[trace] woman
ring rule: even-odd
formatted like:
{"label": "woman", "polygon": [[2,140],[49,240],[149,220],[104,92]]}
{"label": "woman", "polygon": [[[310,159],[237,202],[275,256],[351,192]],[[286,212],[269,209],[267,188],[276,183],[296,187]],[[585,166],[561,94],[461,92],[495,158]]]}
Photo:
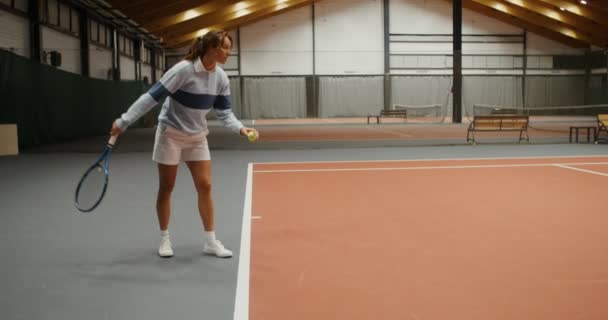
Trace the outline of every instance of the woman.
{"label": "woman", "polygon": [[162,257],[172,257],[173,253],[168,228],[170,213],[171,194],[175,183],[178,166],[181,160],[186,163],[192,175],[198,196],[198,209],[203,223],[205,238],[203,253],[225,258],[232,257],[232,252],[216,239],[214,231],[214,209],[211,194],[211,165],[209,149],[206,137],[208,133],[206,114],[213,108],[224,125],[242,136],[246,136],[251,133],[258,137],[258,132],[254,129],[245,127],[231,112],[230,85],[227,75],[217,64],[225,64],[232,47],[232,38],[225,31],[211,31],[196,39],[185,59],[168,70],[159,81],[148,92],[144,94],[119,118],[112,124],[111,135],[119,135],[165,97],[159,119],[152,159],[158,163],[159,187],[156,206],[161,235],[161,239],[158,254]]}

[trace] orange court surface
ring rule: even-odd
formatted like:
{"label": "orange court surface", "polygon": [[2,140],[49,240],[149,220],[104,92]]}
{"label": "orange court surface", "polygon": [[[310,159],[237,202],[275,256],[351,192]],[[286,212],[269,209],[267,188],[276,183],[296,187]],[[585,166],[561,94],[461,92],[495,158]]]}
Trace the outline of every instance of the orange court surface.
{"label": "orange court surface", "polygon": [[608,319],[608,249],[607,214],[608,156],[505,158],[350,162],[255,163],[249,164],[234,319],[268,320],[393,319],[420,320],[502,320],[523,319],[548,320],[561,319],[594,320]]}

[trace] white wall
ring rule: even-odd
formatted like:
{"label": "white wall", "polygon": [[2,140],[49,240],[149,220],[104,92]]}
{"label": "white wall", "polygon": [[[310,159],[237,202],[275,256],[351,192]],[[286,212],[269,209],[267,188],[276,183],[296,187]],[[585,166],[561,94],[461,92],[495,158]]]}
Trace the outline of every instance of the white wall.
{"label": "white wall", "polygon": [[29,57],[30,55],[29,32],[28,20],[25,18],[3,10],[0,10],[0,47],[22,56]]}
{"label": "white wall", "polygon": [[311,5],[294,10],[269,18],[241,28],[241,51],[242,67],[241,74],[246,75],[275,75],[279,74],[302,75],[312,74],[312,26]]}
{"label": "white wall", "polygon": [[108,79],[108,71],[112,66],[112,53],[111,49],[91,44],[89,46],[89,67],[90,77],[100,79]]}
{"label": "white wall", "polygon": [[[391,70],[392,73],[405,74],[451,74],[452,62],[452,4],[446,1],[428,0],[391,0],[389,5],[390,27],[390,34],[424,34],[449,35],[444,37],[420,36],[391,36],[391,40],[426,41],[429,42],[394,42],[390,44],[390,53],[406,55],[391,55],[390,64],[391,68],[414,68],[418,70]],[[463,9],[463,60],[463,74],[502,74],[521,75],[523,63],[522,55],[524,51],[524,30],[467,9]],[[584,55],[584,50],[572,48],[531,33],[527,33],[527,54],[536,56],[528,57],[528,68],[551,68],[553,64],[551,55],[561,54]],[[518,38],[493,37],[491,40],[499,40],[503,43],[466,43],[477,38],[466,36],[471,34],[482,35],[522,35]],[[559,70],[534,70],[534,74],[569,74],[578,72]],[[490,40],[488,37],[476,37],[480,40]],[[447,41],[443,43],[429,43],[437,40]],[[518,43],[508,43],[504,40],[513,40]],[[497,68],[505,68],[502,70],[491,70]]]}
{"label": "white wall", "polygon": [[383,10],[381,0],[329,0],[315,3],[315,31],[316,73],[321,75],[330,74],[384,74],[384,61]]}
{"label": "white wall", "polygon": [[[315,3],[315,61],[314,72],[319,75],[360,74],[382,74],[384,70],[383,0],[325,0]],[[304,75],[312,73],[312,27],[311,6],[302,8],[269,18],[241,28],[241,74],[246,75]],[[463,43],[463,67],[472,69],[465,70],[463,74],[522,74],[523,58],[523,29],[490,18],[470,10],[463,9],[463,35],[477,34],[488,35],[484,40],[501,40],[503,43],[467,43]],[[446,1],[434,0],[389,0],[390,34],[452,34],[452,4]],[[421,57],[401,56],[391,56],[391,66],[418,67],[426,74],[450,74],[452,65],[452,49],[451,36],[447,36],[444,43],[390,43],[391,53],[408,54],[417,54]],[[528,54],[533,56],[527,62],[533,66],[552,66],[552,54],[568,54],[583,55],[585,51],[567,46],[528,32],[527,40]],[[229,63],[223,67],[233,69],[238,65],[237,59],[229,59]],[[572,72],[550,71],[534,71],[533,73],[567,74]],[[519,38],[489,37],[497,34],[519,36]],[[437,72],[431,68],[441,66],[447,70]],[[475,57],[471,55],[499,55],[495,57]],[[489,68],[505,68],[505,70],[485,70]],[[439,38],[427,37],[426,40],[436,40]],[[514,39],[519,43],[507,43]]]}
{"label": "white wall", "polygon": [[575,55],[584,55],[585,50],[581,49],[573,48],[555,41],[548,39],[533,33],[528,33],[528,46],[527,50],[530,55],[554,54]]}
{"label": "white wall", "polygon": [[132,58],[121,55],[120,56],[120,79],[123,80],[134,80],[136,79],[135,74],[135,62]]}
{"label": "white wall", "polygon": [[[44,52],[57,51],[61,53],[61,65],[57,68],[67,71],[80,74],[81,70],[80,45],[80,40],[76,37],[54,30],[45,26],[41,26],[41,47]],[[48,57],[46,63],[50,64],[50,57]]]}

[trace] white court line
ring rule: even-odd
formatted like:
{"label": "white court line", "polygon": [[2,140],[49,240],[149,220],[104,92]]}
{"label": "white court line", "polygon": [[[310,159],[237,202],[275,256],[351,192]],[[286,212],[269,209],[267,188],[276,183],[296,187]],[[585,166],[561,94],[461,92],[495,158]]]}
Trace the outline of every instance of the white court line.
{"label": "white court line", "polygon": [[608,177],[608,174],[603,173],[595,171],[583,169],[579,168],[571,167],[565,164],[555,164],[555,166],[562,168],[578,171],[589,173],[597,175],[604,176]]}
{"label": "white court line", "polygon": [[256,162],[255,165],[265,165],[288,164],[312,164],[327,163],[331,164],[336,163],[380,163],[387,162],[385,163],[400,162],[410,162],[423,161],[427,162],[436,161],[463,161],[498,160],[518,160],[541,159],[550,159],[573,158],[577,158],[608,157],[608,155],[576,155],[572,156],[546,156],[524,157],[498,157],[476,158],[444,158],[438,159],[434,158],[428,159],[412,159],[390,160],[356,160],[334,161],[311,161],[289,162]]}
{"label": "white court line", "polygon": [[252,192],[253,164],[249,162],[248,166],[243,214],[241,238],[236,290],[235,299],[234,320],[249,320],[249,290],[250,268],[251,227]]}
{"label": "white court line", "polygon": [[[544,163],[540,164],[515,164],[493,165],[481,165],[459,166],[436,166],[414,167],[395,167],[373,168],[345,168],[323,169],[295,169],[273,170],[255,170],[254,173],[285,173],[308,172],[333,172],[356,171],[387,171],[410,170],[424,170],[447,169],[466,169],[489,168],[506,168],[529,167],[543,167],[560,165],[555,163]],[[589,162],[585,163],[565,163],[561,165],[568,165],[572,166],[577,165],[608,165],[608,162]]]}

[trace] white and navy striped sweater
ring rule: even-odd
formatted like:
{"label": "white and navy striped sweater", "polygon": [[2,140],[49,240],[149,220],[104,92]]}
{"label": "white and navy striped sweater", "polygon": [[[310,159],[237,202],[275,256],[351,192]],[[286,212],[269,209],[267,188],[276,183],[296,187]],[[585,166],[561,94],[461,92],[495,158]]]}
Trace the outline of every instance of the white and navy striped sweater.
{"label": "white and navy striped sweater", "polygon": [[239,133],[243,125],[232,113],[230,95],[230,85],[228,77],[224,71],[217,65],[213,71],[207,71],[199,58],[194,61],[184,60],[178,63],[166,72],[162,77],[148,92],[141,95],[117,121],[117,126],[124,130],[151,109],[160,101],[165,98],[159,117],[159,125],[170,126],[190,135],[198,134],[204,132],[208,133],[206,115],[213,107],[217,116],[224,124],[234,132]]}

